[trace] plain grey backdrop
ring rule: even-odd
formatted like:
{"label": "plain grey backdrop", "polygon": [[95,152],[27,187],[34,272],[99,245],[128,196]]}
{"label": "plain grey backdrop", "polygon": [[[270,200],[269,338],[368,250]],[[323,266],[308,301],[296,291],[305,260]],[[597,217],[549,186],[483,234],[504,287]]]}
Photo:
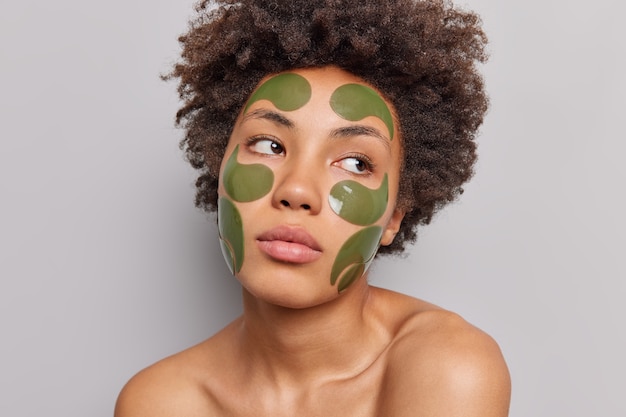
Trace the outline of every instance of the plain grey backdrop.
{"label": "plain grey backdrop", "polygon": [[[0,17],[0,416],[110,417],[118,391],[135,372],[161,358],[205,339],[240,313],[239,287],[228,274],[218,249],[214,221],[193,207],[195,174],[183,160],[177,144],[183,133],[172,126],[178,103],[174,85],[158,79],[178,57],[177,39],[192,14],[192,1],[137,0],[26,2],[2,0]],[[514,379],[511,417],[625,416],[626,291],[624,198],[626,81],[624,3],[616,1],[529,0],[513,2],[498,0],[468,0],[458,3],[481,13],[490,41],[491,61],[483,67],[492,105],[479,139],[480,163],[461,201],[447,208],[422,233],[407,259],[382,260],[373,267],[372,283],[420,297],[457,312],[498,339]]]}

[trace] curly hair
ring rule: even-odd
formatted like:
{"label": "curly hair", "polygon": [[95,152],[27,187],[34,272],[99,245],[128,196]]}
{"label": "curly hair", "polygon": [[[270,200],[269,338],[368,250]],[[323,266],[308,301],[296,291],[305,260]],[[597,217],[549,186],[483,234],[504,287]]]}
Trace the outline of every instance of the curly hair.
{"label": "curly hair", "polygon": [[417,225],[429,223],[435,212],[463,192],[461,186],[472,176],[476,153],[474,139],[488,106],[482,78],[476,67],[487,58],[485,47],[487,41],[478,15],[457,8],[446,0],[269,0],[203,0],[196,5],[197,16],[190,23],[189,31],[178,39],[182,47],[182,58],[166,78],[179,78],[178,90],[183,104],[176,116],[176,122],[186,130],[181,145],[190,164],[201,172],[197,180],[196,205],[210,212],[216,210],[219,169],[236,117],[257,84],[265,76],[296,68],[336,66],[359,77],[379,90],[396,109],[403,148],[398,207],[406,211],[399,233],[391,245],[381,247],[378,253],[402,253],[406,243],[415,241]]}

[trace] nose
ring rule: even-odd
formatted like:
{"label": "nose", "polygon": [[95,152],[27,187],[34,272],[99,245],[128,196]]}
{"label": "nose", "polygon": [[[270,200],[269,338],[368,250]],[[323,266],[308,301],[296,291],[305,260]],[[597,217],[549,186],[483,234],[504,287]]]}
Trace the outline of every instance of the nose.
{"label": "nose", "polygon": [[301,210],[310,214],[317,214],[321,210],[322,204],[322,200],[320,188],[320,182],[316,178],[315,171],[305,163],[299,166],[297,162],[284,166],[276,179],[275,177],[276,185],[272,199],[272,203],[275,208],[294,210]]}

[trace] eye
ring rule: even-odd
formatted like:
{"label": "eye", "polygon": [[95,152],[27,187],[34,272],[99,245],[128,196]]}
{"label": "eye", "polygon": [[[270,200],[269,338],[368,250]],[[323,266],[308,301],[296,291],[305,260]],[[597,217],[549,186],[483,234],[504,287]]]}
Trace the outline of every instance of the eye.
{"label": "eye", "polygon": [[337,164],[338,166],[345,170],[355,174],[370,174],[373,170],[373,165],[370,160],[366,156],[362,155],[356,155],[347,157],[341,160]]}
{"label": "eye", "polygon": [[271,155],[280,155],[284,153],[284,149],[282,145],[277,141],[273,139],[267,138],[252,138],[248,144],[248,148],[252,151],[260,154]]}

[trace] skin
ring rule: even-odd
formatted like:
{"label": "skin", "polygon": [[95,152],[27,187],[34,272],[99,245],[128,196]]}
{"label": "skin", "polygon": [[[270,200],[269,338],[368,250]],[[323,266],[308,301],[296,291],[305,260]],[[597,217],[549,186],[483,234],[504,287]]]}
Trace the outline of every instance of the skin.
{"label": "skin", "polygon": [[226,262],[232,274],[237,274],[241,269],[244,258],[243,233],[242,223],[240,214],[233,202],[227,198],[222,197],[218,201],[218,205],[219,209],[218,214],[219,236],[221,249]]}
{"label": "skin", "polygon": [[311,94],[311,87],[306,78],[294,73],[284,73],[273,77],[266,81],[255,90],[245,106],[244,113],[247,113],[251,106],[258,101],[263,100],[268,100],[277,108],[284,111],[293,111],[302,107],[310,100]]}
{"label": "skin", "polygon": [[223,180],[225,190],[229,197],[238,202],[248,202],[260,199],[269,193],[273,187],[274,179],[274,175],[271,169],[262,164],[252,164],[246,165],[237,163],[238,148],[235,148],[224,169]]}
{"label": "skin", "polygon": [[351,83],[339,87],[333,94],[330,101],[330,105],[337,114],[346,119],[352,121],[359,121],[368,116],[374,116],[379,118],[386,124],[391,140],[394,136],[394,127],[392,114],[385,102],[375,90],[369,87],[359,83]]}
{"label": "skin", "polygon": [[[329,202],[334,212],[342,218],[354,224],[363,225],[372,224],[383,215],[388,203],[388,182],[386,174],[383,182],[377,190],[371,190],[355,181],[347,180],[335,184],[330,191]],[[338,292],[345,290],[351,283],[364,274],[373,259],[380,242],[382,230],[379,226],[373,226],[362,230],[350,237],[341,248],[333,265],[330,282],[334,286],[341,272],[346,271],[338,286]],[[272,189],[274,176],[271,169],[261,164],[244,165],[237,162],[238,146],[226,163],[223,176],[224,189],[232,199],[239,202],[249,202],[263,197]],[[243,236],[243,228],[240,214],[233,201],[222,196],[219,200],[218,219],[221,249],[226,262],[234,276],[240,271],[244,259]]]}
{"label": "skin", "polygon": [[221,249],[226,262],[231,272],[236,275],[241,269],[245,255],[243,243],[243,227],[240,214],[234,202],[248,202],[256,200],[268,194],[273,187],[274,175],[271,169],[262,164],[238,164],[237,159],[239,148],[237,147],[228,160],[223,171],[223,177],[224,189],[230,198],[222,197],[218,200],[218,214],[219,236]]}
{"label": "skin", "polygon": [[330,191],[329,198],[329,203],[333,211],[343,219],[357,225],[370,225],[377,221],[384,213],[388,205],[388,183],[387,176],[385,176],[382,183],[378,189],[372,190],[355,181],[348,180],[340,182],[334,185]]}
{"label": "skin", "polygon": [[[282,111],[268,100],[258,100],[239,116],[228,145],[222,169],[239,145],[238,163],[248,165],[262,162],[274,172],[272,191],[257,200],[235,204],[240,214],[244,232],[245,260],[236,276],[242,285],[244,311],[241,317],[204,342],[150,366],[131,379],[121,393],[116,406],[115,417],[216,416],[291,416],[436,417],[505,417],[508,413],[511,380],[497,344],[488,336],[453,313],[418,299],[370,286],[364,276],[359,275],[340,293],[328,281],[343,246],[354,236],[372,227],[380,228],[380,244],[390,244],[403,216],[394,206],[397,197],[402,139],[394,126],[394,141],[389,136],[386,123],[374,115],[355,122],[339,116],[329,105],[332,94],[340,86],[364,81],[336,67],[296,70],[313,86],[310,101],[297,110]],[[389,203],[381,217],[369,226],[354,225],[333,211],[327,199],[333,186],[344,181],[354,181],[371,190],[378,190],[387,175]],[[318,242],[321,254],[315,260],[301,264],[280,262],[265,253],[256,238],[279,223],[306,230]],[[278,155],[259,154],[260,145],[246,145],[247,139],[260,133],[279,139],[287,151]],[[368,176],[350,172],[353,152],[369,155],[376,167]],[[219,196],[231,201],[222,183]],[[337,137],[337,130],[360,134]],[[276,121],[276,113],[290,123]],[[356,266],[360,262],[341,261]],[[346,274],[336,276],[341,283]],[[376,130],[356,129],[354,125]]]}
{"label": "skin", "polygon": [[[225,259],[232,273],[238,275],[245,258],[243,239],[244,232],[240,214],[234,202],[251,202],[262,198],[270,192],[274,184],[274,175],[272,170],[264,164],[242,164],[238,162],[239,146],[237,145],[222,170],[222,182],[225,194],[233,200],[221,196],[219,203],[218,218],[221,248]],[[331,188],[328,198],[330,206],[338,216],[351,223],[364,226],[372,225],[381,218],[388,206],[388,177],[386,173],[379,188],[373,190],[354,180],[343,180]],[[340,293],[365,273],[374,257],[382,237],[382,227],[373,226],[359,231],[346,240],[337,255],[331,272],[330,283],[334,286],[341,273],[345,271],[337,288]],[[362,84],[350,83],[338,87],[331,95],[329,105],[337,116],[352,121],[359,121],[371,116],[384,122],[389,132],[389,140],[393,139],[394,129],[391,111],[381,96],[373,89]],[[284,111],[295,111],[305,106],[311,98],[311,86],[305,77],[295,73],[284,73],[273,77],[262,83],[253,93],[244,109],[244,116],[248,115],[251,107],[260,100],[267,100],[277,109]]]}
{"label": "skin", "polygon": [[342,292],[351,284],[364,274],[373,260],[375,254],[383,231],[381,227],[377,226],[372,226],[361,230],[350,237],[344,244],[338,254],[333,266],[331,274],[331,284],[333,286],[343,271],[345,272],[339,282],[338,291]]}

